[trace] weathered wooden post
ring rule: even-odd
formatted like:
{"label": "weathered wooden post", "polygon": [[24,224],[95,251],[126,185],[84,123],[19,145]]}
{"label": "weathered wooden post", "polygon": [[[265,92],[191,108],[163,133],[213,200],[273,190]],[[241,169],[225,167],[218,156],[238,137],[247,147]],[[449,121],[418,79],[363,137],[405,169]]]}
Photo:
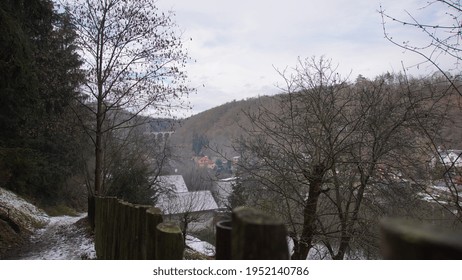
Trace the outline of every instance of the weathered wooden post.
{"label": "weathered wooden post", "polygon": [[155,252],[155,256],[157,260],[182,260],[184,252],[184,245],[182,233],[180,228],[176,224],[170,223],[160,223],[157,227]]}
{"label": "weathered wooden post", "polygon": [[103,228],[104,215],[103,204],[104,199],[103,198],[99,196],[96,196],[92,198],[94,198],[95,212],[94,210],[95,225],[94,229],[95,237],[95,248],[97,259],[102,259],[104,258],[103,247],[104,249],[103,241],[103,237],[104,237],[102,228]]}
{"label": "weathered wooden post", "polygon": [[106,246],[106,234],[105,229],[107,222],[107,217],[106,219],[107,212],[106,205],[107,207],[107,202],[105,198],[106,197],[98,197],[97,200],[99,205],[96,209],[96,214],[98,217],[98,224],[94,224],[97,226],[96,231],[97,232],[99,231],[100,248],[100,252],[98,258],[98,259],[103,260],[107,259],[106,258],[105,252]]}
{"label": "weathered wooden post", "polygon": [[135,214],[136,214],[135,218],[137,221],[135,225],[136,228],[135,233],[135,239],[137,251],[135,253],[134,258],[138,260],[142,260],[146,259],[146,211],[151,208],[151,206],[143,205],[135,205]]}
{"label": "weathered wooden post", "polygon": [[216,225],[216,254],[215,258],[218,260],[230,260],[231,258],[231,239],[232,225],[231,220],[221,220],[223,221],[219,221]]}
{"label": "weathered wooden post", "polygon": [[95,197],[93,194],[89,194],[88,197],[88,211],[87,209],[88,215],[88,220],[92,231],[95,231],[96,215],[95,211],[96,211]]}
{"label": "weathered wooden post", "polygon": [[128,260],[129,258],[130,242],[130,212],[131,204],[124,201],[120,201],[119,205],[120,209],[120,216],[119,239],[119,259],[124,260]]}
{"label": "weathered wooden post", "polygon": [[280,220],[275,217],[252,208],[244,207],[239,207],[233,210],[232,217],[232,259],[241,260],[282,260],[289,259],[289,254],[287,242],[287,231],[285,226]]}
{"label": "weathered wooden post", "polygon": [[138,251],[137,232],[137,228],[138,220],[136,219],[137,215],[137,210],[135,205],[131,204],[130,205],[129,209],[128,207],[129,217],[129,226],[128,224],[129,229],[127,237],[129,242],[128,255],[128,260],[135,260],[136,258],[136,254]]}
{"label": "weathered wooden post", "polygon": [[112,248],[111,255],[112,259],[116,260],[120,259],[120,228],[122,223],[121,218],[121,213],[120,200],[116,198],[113,202],[113,212],[114,218],[113,216],[114,222],[112,232],[113,236],[111,248]]}
{"label": "weathered wooden post", "polygon": [[120,260],[122,259],[122,250],[123,236],[122,238],[123,229],[126,225],[125,221],[124,220],[124,207],[123,203],[125,203],[121,200],[118,200],[117,203],[117,227],[115,230],[118,232],[116,233],[117,239],[115,245],[114,243],[115,249],[115,259]]}
{"label": "weathered wooden post", "polygon": [[97,213],[95,214],[99,215],[99,229],[101,237],[100,238],[100,244],[101,242],[100,251],[100,257],[97,258],[100,259],[104,260],[108,259],[107,252],[107,248],[108,242],[107,244],[108,234],[108,226],[109,222],[108,215],[108,201],[107,197],[101,197],[100,196],[99,201],[100,206],[96,209]]}
{"label": "weathered wooden post", "polygon": [[156,252],[155,250],[156,246],[156,239],[157,229],[156,229],[159,224],[163,222],[162,212],[159,208],[151,207],[146,212],[146,223],[145,227],[146,231],[145,235],[146,243],[145,245],[146,249],[146,260],[154,260]]}
{"label": "weathered wooden post", "polygon": [[450,259],[457,260],[462,259],[462,233],[446,232],[431,226],[402,219],[393,219],[389,218],[381,221],[381,247],[383,259],[436,260]]}
{"label": "weathered wooden post", "polygon": [[116,221],[116,215],[115,217],[117,198],[115,197],[107,197],[103,200],[105,200],[105,224],[104,233],[105,237],[104,239],[105,247],[104,254],[106,259],[110,260],[114,259],[114,240],[116,237],[114,233],[114,229]]}

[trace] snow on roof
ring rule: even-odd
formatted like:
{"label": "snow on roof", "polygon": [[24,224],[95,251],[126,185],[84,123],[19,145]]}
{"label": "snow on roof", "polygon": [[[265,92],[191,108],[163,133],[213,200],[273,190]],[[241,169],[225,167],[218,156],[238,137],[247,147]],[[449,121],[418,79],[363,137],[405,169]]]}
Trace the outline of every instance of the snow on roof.
{"label": "snow on roof", "polygon": [[237,180],[239,178],[237,177],[228,177],[230,178],[225,178],[218,181],[220,182],[233,182]]}
{"label": "snow on roof", "polygon": [[161,187],[163,188],[172,190],[175,193],[179,193],[188,192],[188,189],[182,175],[163,175],[165,176],[160,176],[158,177],[158,181]]}
{"label": "snow on roof", "polygon": [[158,207],[166,214],[179,214],[191,212],[192,213],[196,212],[209,211],[218,209],[217,203],[215,201],[210,191],[198,191],[194,192],[185,192],[168,195],[160,197],[156,205]]}
{"label": "snow on roof", "polygon": [[447,164],[453,164],[457,167],[461,167],[462,165],[462,150],[451,149],[449,150],[443,150],[439,149],[438,152],[438,158],[442,163]]}

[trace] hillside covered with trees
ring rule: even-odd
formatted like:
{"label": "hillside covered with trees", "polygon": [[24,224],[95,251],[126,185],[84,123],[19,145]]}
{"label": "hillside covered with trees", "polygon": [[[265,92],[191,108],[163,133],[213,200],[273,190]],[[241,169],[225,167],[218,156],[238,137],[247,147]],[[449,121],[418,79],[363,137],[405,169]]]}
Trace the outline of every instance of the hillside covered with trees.
{"label": "hillside covered with trees", "polygon": [[[354,82],[339,76],[330,60],[324,58],[300,60],[293,73],[286,75],[287,90],[281,94],[228,103],[185,120],[172,137],[173,143],[183,148],[182,155],[201,155],[230,161],[236,157],[240,158],[233,174],[237,177],[229,203],[232,208],[245,205],[259,208],[284,220],[294,243],[293,259],[306,259],[311,249],[320,259],[369,258],[380,258],[378,221],[383,217],[406,217],[436,224],[443,228],[459,228],[462,210],[459,203],[461,173],[458,165],[440,162],[442,151],[461,148],[460,120],[462,116],[460,106],[461,97],[446,79],[437,72],[434,76],[413,78],[400,74],[385,74],[374,79],[358,77]],[[461,81],[456,78],[452,83],[459,89]],[[444,185],[445,192],[437,191],[436,185]]]}

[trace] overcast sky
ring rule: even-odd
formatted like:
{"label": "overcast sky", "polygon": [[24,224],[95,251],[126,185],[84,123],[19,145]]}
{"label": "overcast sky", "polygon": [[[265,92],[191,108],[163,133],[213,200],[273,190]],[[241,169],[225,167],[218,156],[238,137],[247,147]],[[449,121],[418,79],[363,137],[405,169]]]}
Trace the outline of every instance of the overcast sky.
{"label": "overcast sky", "polygon": [[[433,6],[422,9],[427,1],[401,0],[336,0],[320,1],[298,0],[158,0],[157,5],[161,11],[171,10],[175,12],[174,20],[182,31],[185,45],[190,55],[196,62],[189,63],[187,70],[193,87],[197,87],[197,94],[190,95],[190,101],[194,109],[186,114],[195,114],[233,100],[239,100],[260,95],[274,94],[278,91],[275,85],[282,82],[274,68],[280,69],[295,66],[298,57],[326,56],[339,66],[339,71],[345,76],[350,73],[353,81],[359,74],[371,78],[386,72],[397,72],[402,70],[402,63],[406,66],[414,65],[423,60],[415,54],[407,53],[393,45],[384,38],[381,16],[378,12],[381,4],[388,14],[408,20],[407,11],[428,23],[436,22],[444,16],[444,11],[438,11]],[[390,22],[386,30],[398,40],[422,41],[423,33]],[[415,75],[422,74],[430,69],[424,67],[414,68],[410,72]]]}

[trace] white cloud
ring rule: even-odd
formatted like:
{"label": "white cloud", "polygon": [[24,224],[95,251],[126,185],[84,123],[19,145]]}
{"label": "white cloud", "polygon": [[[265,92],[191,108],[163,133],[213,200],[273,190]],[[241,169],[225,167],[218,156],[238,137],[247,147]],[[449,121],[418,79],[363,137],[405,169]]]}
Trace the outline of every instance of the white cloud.
{"label": "white cloud", "polygon": [[[332,59],[334,63],[339,63],[339,70],[345,75],[352,71],[353,79],[359,74],[370,77],[389,71],[401,71],[401,61],[407,65],[412,65],[421,60],[419,57],[406,53],[384,39],[379,10],[381,2],[387,12],[398,17],[407,17],[405,9],[411,12],[419,12],[424,19],[437,20],[441,18],[441,13],[429,10],[418,10],[425,4],[417,0],[362,0],[358,1],[344,0],[320,1],[290,0],[281,1],[249,0],[220,1],[210,0],[159,0],[157,3],[161,10],[172,9],[176,14],[175,19],[183,33],[185,39],[192,37],[192,41],[186,40],[185,44],[196,63],[190,63],[187,68],[192,86],[197,87],[198,93],[190,98],[195,113],[233,100],[276,92],[274,84],[281,81],[273,67],[282,68],[295,65],[298,57],[325,56]],[[423,36],[415,32],[406,32],[399,26],[390,26],[389,31],[400,37],[417,40]]]}

